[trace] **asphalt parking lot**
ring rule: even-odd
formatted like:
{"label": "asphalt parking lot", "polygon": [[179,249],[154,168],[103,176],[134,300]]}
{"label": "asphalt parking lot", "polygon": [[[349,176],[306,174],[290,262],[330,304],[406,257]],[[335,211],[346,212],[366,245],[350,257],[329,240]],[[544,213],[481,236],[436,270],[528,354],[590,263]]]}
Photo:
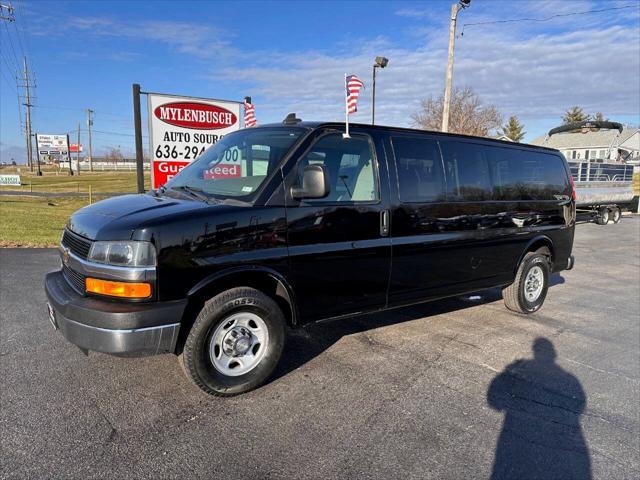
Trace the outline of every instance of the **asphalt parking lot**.
{"label": "asphalt parking lot", "polygon": [[539,313],[524,317],[506,311],[496,291],[296,331],[290,336],[288,348],[274,379],[258,391],[229,399],[209,398],[190,384],[172,355],[126,359],[91,352],[87,358],[55,332],[47,320],[42,282],[44,274],[59,265],[56,250],[0,250],[0,477],[5,478],[340,478],[410,479],[517,478],[638,478],[640,474],[640,217],[626,217],[617,226],[578,225],[575,245],[576,269],[555,276],[544,307]]}

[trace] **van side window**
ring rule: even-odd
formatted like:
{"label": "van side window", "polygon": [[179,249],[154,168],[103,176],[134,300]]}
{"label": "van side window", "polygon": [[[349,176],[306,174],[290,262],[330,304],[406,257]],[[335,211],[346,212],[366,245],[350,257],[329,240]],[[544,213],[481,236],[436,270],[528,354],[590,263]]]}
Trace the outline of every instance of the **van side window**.
{"label": "van side window", "polygon": [[325,166],[329,178],[330,192],[327,198],[316,200],[305,200],[305,203],[366,202],[377,201],[379,197],[379,191],[371,144],[366,137],[354,135],[346,140],[341,134],[331,134],[322,137],[312,146],[310,150],[298,163],[298,183],[301,184],[304,168],[308,165],[318,164]]}
{"label": "van side window", "polygon": [[392,144],[397,166],[400,201],[407,203],[416,202],[431,202],[444,200],[444,178],[440,153],[437,142],[433,140],[407,136],[391,137]]}
{"label": "van side window", "polygon": [[485,148],[491,167],[491,171],[494,184],[494,200],[555,200],[554,195],[570,194],[566,172],[561,157],[547,153],[487,146]]}
{"label": "van side window", "polygon": [[483,146],[466,142],[444,141],[441,144],[447,181],[447,199],[455,201],[483,201],[492,199],[492,186],[488,163]]}

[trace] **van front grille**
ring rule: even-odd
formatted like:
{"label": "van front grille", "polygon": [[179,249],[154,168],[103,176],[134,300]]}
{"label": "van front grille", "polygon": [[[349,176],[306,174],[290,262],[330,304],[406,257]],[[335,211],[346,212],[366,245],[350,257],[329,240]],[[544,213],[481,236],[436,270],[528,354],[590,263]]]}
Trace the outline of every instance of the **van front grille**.
{"label": "van front grille", "polygon": [[86,277],[80,273],[77,272],[67,266],[63,264],[62,269],[63,274],[68,283],[77,291],[82,294],[86,293],[85,292],[85,281]]}
{"label": "van front grille", "polygon": [[76,234],[65,228],[63,235],[62,241],[62,245],[70,250],[76,256],[83,259],[87,259],[92,242],[89,240],[81,236]]}

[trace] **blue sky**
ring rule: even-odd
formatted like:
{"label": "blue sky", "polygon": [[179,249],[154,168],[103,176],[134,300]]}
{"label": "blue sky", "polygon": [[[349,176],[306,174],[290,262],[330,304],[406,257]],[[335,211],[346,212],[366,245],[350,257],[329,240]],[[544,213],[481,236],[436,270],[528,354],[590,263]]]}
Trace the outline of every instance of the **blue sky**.
{"label": "blue sky", "polygon": [[[133,152],[131,83],[141,83],[143,90],[214,98],[241,99],[245,95],[253,96],[258,123],[279,121],[292,110],[304,119],[341,120],[343,113],[343,73],[357,73],[369,87],[372,59],[378,54],[390,58],[389,66],[378,75],[376,114],[378,123],[408,126],[420,100],[443,91],[450,1],[260,2],[113,1],[71,2],[12,0],[18,21],[1,26],[0,154],[3,161],[24,157],[24,138],[21,133],[14,78],[17,59],[26,50],[37,81],[33,128],[40,133],[65,133],[76,129],[79,121],[85,129],[85,108],[95,109],[94,148],[98,155],[108,148],[120,146],[125,154]],[[455,86],[472,86],[485,102],[495,104],[505,117],[519,115],[529,140],[557,125],[564,110],[573,105],[583,105],[588,112],[602,111],[611,119],[634,124],[640,123],[640,5],[636,0],[586,1],[472,0],[471,7],[459,15],[458,34],[465,24],[516,18],[544,18],[553,15],[633,5],[627,9],[558,18],[548,21],[466,26],[456,45]],[[364,91],[354,121],[368,122],[370,118],[370,88]]]}

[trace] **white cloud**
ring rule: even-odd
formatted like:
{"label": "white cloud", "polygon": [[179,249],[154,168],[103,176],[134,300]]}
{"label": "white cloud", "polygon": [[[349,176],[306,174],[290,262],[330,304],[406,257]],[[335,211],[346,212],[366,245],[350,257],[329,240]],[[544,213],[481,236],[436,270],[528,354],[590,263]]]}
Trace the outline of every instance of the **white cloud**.
{"label": "white cloud", "polygon": [[[609,116],[638,114],[640,110],[640,96],[638,74],[640,70],[640,43],[631,40],[629,28],[615,27],[592,31],[587,36],[582,31],[533,36],[524,40],[498,31],[490,33],[477,32],[457,40],[454,85],[470,85],[479,93],[484,101],[495,104],[506,115],[517,115],[526,119],[559,118],[566,109],[574,104],[583,106],[589,112],[602,111]],[[225,79],[252,85],[247,93],[253,95],[258,107],[258,115],[269,120],[280,120],[288,111],[297,111],[303,119],[340,120],[343,115],[342,79],[344,73],[358,73],[365,81],[367,88],[361,95],[359,112],[352,120],[366,122],[370,119],[371,70],[372,60],[381,50],[367,45],[355,54],[334,55],[310,51],[303,54],[281,54],[271,66],[258,61],[248,66],[230,66],[216,73],[216,80]],[[378,79],[376,116],[380,124],[410,125],[410,116],[419,100],[430,95],[439,95],[443,89],[447,40],[435,39],[418,49],[388,46],[382,53],[390,59],[389,67],[379,72]]]}
{"label": "white cloud", "polygon": [[224,30],[209,25],[187,22],[167,20],[129,21],[105,17],[73,17],[61,27],[57,24],[53,28],[49,18],[38,18],[39,28],[34,30],[34,34],[50,36],[62,35],[73,28],[95,36],[109,36],[152,41],[163,43],[179,52],[202,58],[210,58],[213,54],[227,56],[237,52],[231,45],[232,34]]}
{"label": "white cloud", "polygon": [[[223,82],[241,95],[253,95],[260,122],[281,120],[287,112],[295,111],[304,119],[339,120],[343,118],[343,74],[357,73],[366,83],[354,121],[367,122],[370,118],[372,59],[381,53],[391,59],[388,68],[379,71],[376,115],[379,123],[409,126],[410,116],[422,98],[442,93],[446,56],[449,3],[399,9],[395,14],[407,20],[405,30],[382,37],[345,40],[318,50],[291,53],[266,49],[242,50],[234,46],[227,32],[210,25],[172,21],[123,22],[102,18],[73,18],[67,25],[101,36],[119,36],[163,43],[170,48],[198,59],[206,59],[216,54],[215,67],[206,67],[204,78],[216,86]],[[550,22],[499,24],[470,27],[457,39],[454,85],[473,87],[485,102],[496,104],[505,116],[516,115],[532,123],[555,122],[570,105],[581,105],[589,112],[601,111],[611,118],[618,116],[637,116],[640,111],[640,49],[638,21],[639,8],[555,19]],[[510,18],[537,17],[596,9],[599,5],[589,1],[561,2],[546,0],[538,2],[475,2],[459,19],[459,32],[463,24]],[[400,42],[407,38],[420,38],[419,47],[410,47]],[[625,6],[625,2],[611,2],[604,5]]]}

